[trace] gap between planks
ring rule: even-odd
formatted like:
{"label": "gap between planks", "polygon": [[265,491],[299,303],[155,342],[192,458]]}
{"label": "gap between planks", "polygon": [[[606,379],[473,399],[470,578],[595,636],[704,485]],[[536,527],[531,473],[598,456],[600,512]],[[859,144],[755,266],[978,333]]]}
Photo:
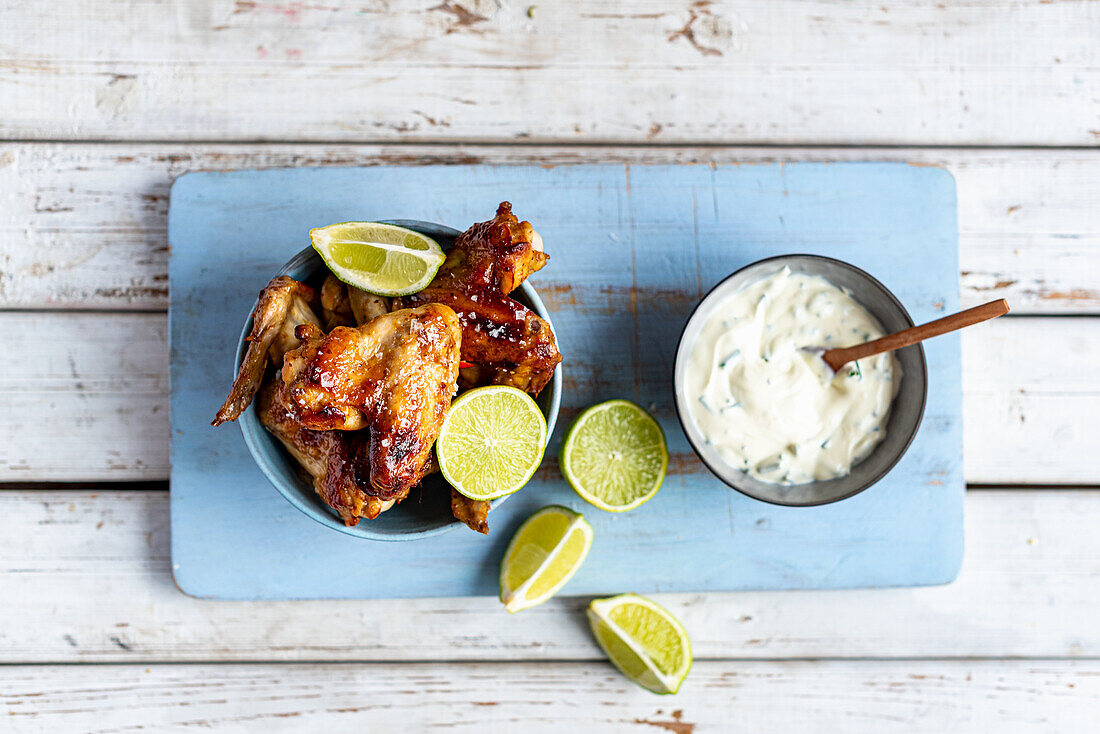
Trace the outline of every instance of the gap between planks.
{"label": "gap between planks", "polygon": [[252,151],[280,147],[336,149],[363,148],[400,148],[412,151],[508,149],[514,151],[537,150],[615,151],[636,153],[670,151],[722,151],[739,150],[813,152],[825,150],[841,152],[858,151],[876,151],[885,155],[891,152],[917,152],[928,151],[981,153],[1017,151],[1021,152],[1080,153],[1096,151],[1100,146],[1088,145],[1000,144],[994,143],[926,144],[904,143],[821,143],[801,142],[783,143],[766,140],[731,143],[727,142],[699,141],[685,143],[647,141],[618,142],[615,138],[577,141],[547,141],[526,139],[421,139],[393,141],[383,140],[349,141],[339,139],[279,138],[238,139],[230,141],[192,136],[185,140],[137,137],[132,139],[58,138],[33,138],[1,137],[0,145],[25,146],[68,146],[120,148],[167,147],[221,147]]}

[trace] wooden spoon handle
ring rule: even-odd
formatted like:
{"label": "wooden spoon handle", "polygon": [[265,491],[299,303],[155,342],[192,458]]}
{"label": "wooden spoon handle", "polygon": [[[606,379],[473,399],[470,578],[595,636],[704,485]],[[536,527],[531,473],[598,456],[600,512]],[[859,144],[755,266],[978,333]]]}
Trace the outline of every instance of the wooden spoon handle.
{"label": "wooden spoon handle", "polygon": [[846,348],[826,350],[822,356],[835,372],[846,363],[881,353],[895,350],[907,346],[1006,314],[1010,310],[1005,299],[1000,299],[953,314],[922,325],[914,326],[869,342]]}

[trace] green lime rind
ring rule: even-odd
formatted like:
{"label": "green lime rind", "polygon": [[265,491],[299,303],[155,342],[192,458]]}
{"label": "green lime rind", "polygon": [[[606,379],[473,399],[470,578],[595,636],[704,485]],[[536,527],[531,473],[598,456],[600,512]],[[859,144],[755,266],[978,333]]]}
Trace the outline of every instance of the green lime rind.
{"label": "green lime rind", "polygon": [[391,297],[410,295],[424,289],[432,281],[445,259],[442,248],[434,239],[413,230],[394,225],[372,222],[343,222],[310,230],[311,244],[333,274],[344,283],[380,296]]}
{"label": "green lime rind", "polygon": [[472,389],[464,393],[450,406],[435,444],[436,454],[443,476],[456,491],[474,500],[491,500],[514,493],[525,485],[540,465],[545,450],[547,429],[545,417],[532,398],[526,393],[513,387],[494,385]]}
{"label": "green lime rind", "polygon": [[514,613],[539,605],[551,598],[573,577],[588,555],[593,539],[593,530],[581,514],[559,505],[550,505],[537,511],[527,518],[513,536],[501,561],[499,582],[500,586],[500,599],[509,613]]}
{"label": "green lime rind", "polygon": [[653,497],[659,489],[667,472],[668,460],[667,443],[659,423],[645,410],[633,402],[619,399],[607,401],[590,407],[577,417],[566,434],[559,456],[559,463],[563,476],[578,495],[594,506],[609,512],[624,512],[637,508]]}
{"label": "green lime rind", "polygon": [[672,695],[678,692],[693,663],[690,640],[682,624],[666,609],[646,598],[633,594],[624,594],[614,597],[593,600],[589,605],[587,614],[592,631],[598,643],[614,666],[628,679],[651,692],[663,695]]}

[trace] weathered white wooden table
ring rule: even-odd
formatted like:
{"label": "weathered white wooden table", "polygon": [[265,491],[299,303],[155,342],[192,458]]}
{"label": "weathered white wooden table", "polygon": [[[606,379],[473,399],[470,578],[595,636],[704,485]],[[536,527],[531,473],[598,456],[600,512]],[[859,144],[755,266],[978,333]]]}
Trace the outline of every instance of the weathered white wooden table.
{"label": "weathered white wooden table", "polygon": [[[1096,731],[1100,717],[1100,69],[1100,2],[1038,0],[905,1],[507,0],[248,2],[241,0],[6,3],[0,4],[0,327],[7,357],[0,381],[0,730],[17,732],[224,731],[411,731],[436,727],[464,731]],[[166,205],[169,183],[183,171],[306,165],[841,160],[871,159],[945,165],[958,181],[963,303],[1007,297],[1014,314],[964,335],[967,555],[958,582],[936,589],[673,595],[661,597],[693,635],[697,664],[679,696],[663,700],[634,688],[605,663],[582,622],[583,600],[560,599],[510,619],[493,599],[206,604],[178,593],[169,573],[167,495]]]}

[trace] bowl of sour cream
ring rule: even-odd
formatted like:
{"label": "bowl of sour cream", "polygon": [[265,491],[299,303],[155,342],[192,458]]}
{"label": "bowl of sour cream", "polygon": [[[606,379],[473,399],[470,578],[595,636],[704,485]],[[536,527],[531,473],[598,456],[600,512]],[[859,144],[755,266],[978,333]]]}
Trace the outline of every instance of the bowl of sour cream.
{"label": "bowl of sour cream", "polygon": [[907,450],[922,421],[928,386],[926,357],[920,344],[845,365],[835,374],[820,356],[821,349],[852,346],[914,325],[900,300],[872,276],[849,263],[817,255],[784,255],[755,262],[725,278],[702,299],[688,320],[678,345],[674,373],[675,402],[680,422],[693,449],[710,471],[731,487],[755,499],[782,505],[812,506],[841,500],[863,491],[885,476]]}

